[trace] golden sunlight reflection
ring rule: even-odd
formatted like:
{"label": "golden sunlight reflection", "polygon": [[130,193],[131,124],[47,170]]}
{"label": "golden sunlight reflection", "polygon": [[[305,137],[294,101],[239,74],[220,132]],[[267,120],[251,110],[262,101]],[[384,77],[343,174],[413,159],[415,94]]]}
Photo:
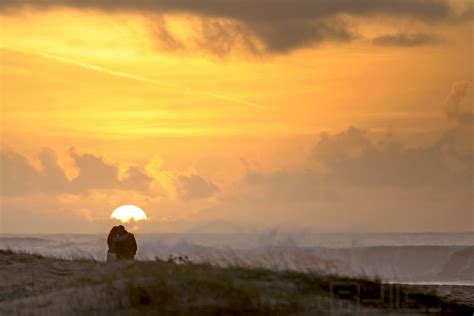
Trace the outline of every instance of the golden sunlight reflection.
{"label": "golden sunlight reflection", "polygon": [[111,218],[114,219],[120,220],[122,223],[126,223],[132,220],[136,221],[147,220],[147,216],[145,212],[143,210],[136,206],[132,205],[123,205],[114,210],[111,215]]}

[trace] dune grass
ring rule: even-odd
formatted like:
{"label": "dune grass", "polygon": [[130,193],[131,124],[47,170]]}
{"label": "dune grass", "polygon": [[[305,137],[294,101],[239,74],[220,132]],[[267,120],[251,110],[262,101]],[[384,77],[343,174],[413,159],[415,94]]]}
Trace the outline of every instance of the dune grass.
{"label": "dune grass", "polygon": [[9,250],[0,250],[0,277],[10,269],[18,274],[17,279],[12,275],[4,275],[7,282],[0,285],[0,314],[26,314],[38,312],[53,314],[109,314],[113,313],[127,315],[142,314],[211,315],[295,315],[352,314],[362,312],[390,313],[404,315],[430,312],[434,314],[472,315],[472,308],[444,300],[433,294],[413,293],[401,286],[383,284],[379,281],[349,278],[315,273],[303,273],[287,271],[274,271],[262,268],[220,267],[201,263],[166,261],[127,261],[108,264],[82,258],[78,260],[68,260],[16,252]]}

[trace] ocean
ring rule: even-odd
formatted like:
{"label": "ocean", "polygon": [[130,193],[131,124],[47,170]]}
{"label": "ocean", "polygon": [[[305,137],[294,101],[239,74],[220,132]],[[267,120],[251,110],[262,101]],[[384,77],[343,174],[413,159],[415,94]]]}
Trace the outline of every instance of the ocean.
{"label": "ocean", "polygon": [[[171,256],[185,257],[194,262],[207,262],[221,266],[236,265],[252,267],[262,267],[277,270],[289,270],[324,273],[332,273],[341,275],[376,278],[389,282],[417,284],[438,284],[474,286],[474,232],[461,233],[284,233],[276,230],[262,233],[246,234],[135,234],[138,244],[137,260],[165,260]],[[107,248],[105,234],[88,235],[82,234],[0,234],[0,249],[10,249],[69,259],[82,258],[89,258],[101,261],[105,260]]]}

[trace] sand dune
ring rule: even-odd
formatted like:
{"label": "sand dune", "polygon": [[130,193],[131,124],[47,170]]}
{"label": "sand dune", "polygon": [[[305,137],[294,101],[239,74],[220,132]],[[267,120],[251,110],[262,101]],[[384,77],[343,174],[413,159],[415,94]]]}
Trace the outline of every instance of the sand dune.
{"label": "sand dune", "polygon": [[[303,315],[330,314],[334,315],[363,312],[372,312],[396,315],[416,314],[430,311],[435,314],[448,314],[473,313],[474,305],[469,299],[474,293],[471,287],[467,287],[457,294],[458,299],[445,293],[444,299],[422,293],[433,288],[418,287],[417,292],[396,286],[381,285],[376,282],[335,277],[312,273],[278,272],[262,269],[230,268],[220,268],[204,264],[180,263],[159,261],[151,262],[121,262],[110,264],[88,260],[65,260],[0,250],[0,315],[58,315],[111,314],[126,315],[163,313],[205,315],[290,314]],[[392,293],[396,287],[400,300],[410,293],[410,300],[395,306],[387,300],[374,299],[382,293]]]}

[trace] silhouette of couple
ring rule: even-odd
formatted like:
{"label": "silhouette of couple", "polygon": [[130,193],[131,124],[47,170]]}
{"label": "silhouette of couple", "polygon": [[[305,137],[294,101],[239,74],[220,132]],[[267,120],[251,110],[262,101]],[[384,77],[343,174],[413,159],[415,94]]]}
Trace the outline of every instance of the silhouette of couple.
{"label": "silhouette of couple", "polygon": [[108,236],[107,241],[108,247],[107,258],[107,262],[111,262],[119,260],[133,260],[135,256],[137,249],[137,244],[135,238],[133,234],[128,232],[123,225],[119,225],[112,228]]}

